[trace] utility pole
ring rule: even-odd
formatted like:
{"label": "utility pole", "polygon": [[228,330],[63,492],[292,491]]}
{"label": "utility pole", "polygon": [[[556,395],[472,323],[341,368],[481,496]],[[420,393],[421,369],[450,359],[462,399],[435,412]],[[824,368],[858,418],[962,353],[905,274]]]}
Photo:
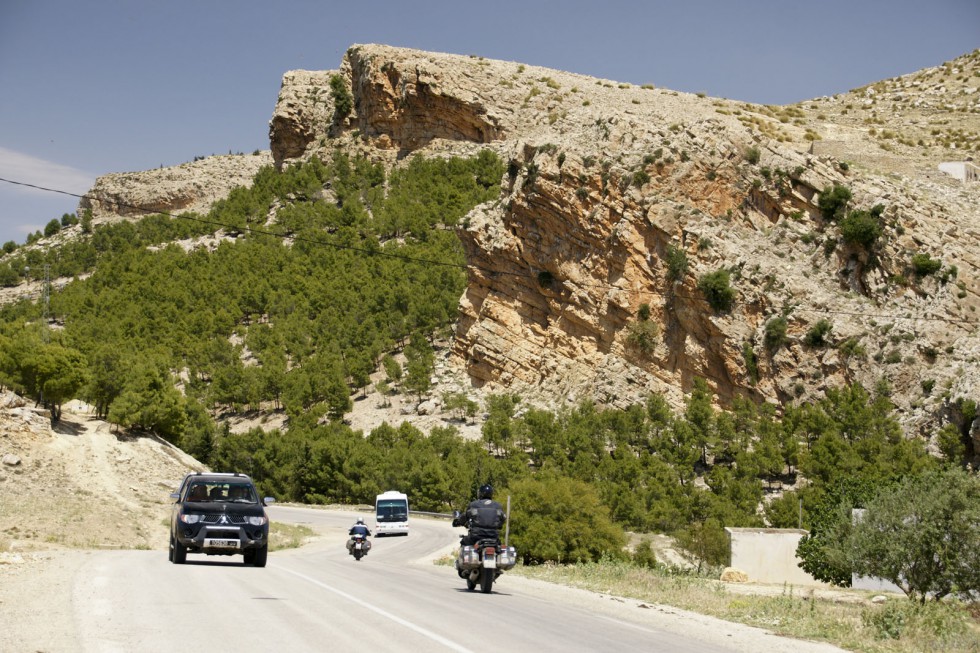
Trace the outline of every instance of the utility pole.
{"label": "utility pole", "polygon": [[50,281],[50,264],[44,264],[44,282],[42,290],[43,316],[46,323],[49,319],[50,303],[50,290],[51,286]]}
{"label": "utility pole", "polygon": [[42,336],[44,342],[48,342],[49,335],[50,303],[50,264],[44,264],[44,280],[42,290],[42,315],[43,325]]}

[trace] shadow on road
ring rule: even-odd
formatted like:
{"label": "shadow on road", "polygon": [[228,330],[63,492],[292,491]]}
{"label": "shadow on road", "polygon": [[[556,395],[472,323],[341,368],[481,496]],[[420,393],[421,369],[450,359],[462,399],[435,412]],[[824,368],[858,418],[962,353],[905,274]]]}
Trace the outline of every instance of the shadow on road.
{"label": "shadow on road", "polygon": [[52,428],[56,433],[72,436],[80,436],[85,430],[84,426],[74,422],[69,422],[62,419],[53,425]]}

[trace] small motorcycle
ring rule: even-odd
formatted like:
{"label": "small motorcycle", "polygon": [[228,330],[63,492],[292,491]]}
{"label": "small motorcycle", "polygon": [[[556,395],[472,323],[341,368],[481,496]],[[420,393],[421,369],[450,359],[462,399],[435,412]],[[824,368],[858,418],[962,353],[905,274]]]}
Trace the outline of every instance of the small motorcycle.
{"label": "small motorcycle", "polygon": [[[459,555],[455,561],[455,567],[460,578],[465,579],[468,590],[473,591],[479,584],[481,592],[490,593],[494,582],[503,572],[512,569],[516,564],[517,560],[516,549],[511,546],[502,545],[497,538],[491,539],[480,539],[473,545],[461,545]],[[459,513],[454,513],[453,525],[458,526]]]}
{"label": "small motorcycle", "polygon": [[350,555],[354,556],[355,560],[359,562],[362,557],[367,555],[371,547],[370,543],[366,536],[362,534],[354,534],[350,536],[350,540],[348,548]]}

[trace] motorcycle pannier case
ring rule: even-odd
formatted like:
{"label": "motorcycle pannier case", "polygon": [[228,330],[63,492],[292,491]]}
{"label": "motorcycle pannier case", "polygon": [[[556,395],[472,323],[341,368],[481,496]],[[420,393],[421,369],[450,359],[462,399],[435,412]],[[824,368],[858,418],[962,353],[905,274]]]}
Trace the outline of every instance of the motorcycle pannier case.
{"label": "motorcycle pannier case", "polygon": [[511,569],[516,565],[517,559],[516,549],[512,546],[509,546],[501,549],[497,557],[497,567],[502,570],[507,570]]}
{"label": "motorcycle pannier case", "polygon": [[464,569],[473,569],[480,566],[480,562],[479,553],[471,546],[463,546],[461,551],[460,558],[461,564]]}

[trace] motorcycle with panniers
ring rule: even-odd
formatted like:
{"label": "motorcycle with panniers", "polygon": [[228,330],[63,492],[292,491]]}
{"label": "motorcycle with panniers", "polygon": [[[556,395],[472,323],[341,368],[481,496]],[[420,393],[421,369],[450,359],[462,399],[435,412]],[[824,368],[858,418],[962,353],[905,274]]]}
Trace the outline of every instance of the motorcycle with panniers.
{"label": "motorcycle with panniers", "polygon": [[[490,593],[494,582],[503,572],[512,569],[516,564],[517,556],[515,547],[502,544],[498,538],[485,538],[477,540],[473,545],[461,545],[459,554],[454,563],[459,577],[466,581],[467,589],[472,591],[479,585],[481,592]],[[460,526],[460,511],[453,511],[453,526]],[[462,534],[460,538],[466,537]]]}
{"label": "motorcycle with panniers", "polygon": [[357,533],[351,535],[347,547],[350,555],[354,557],[355,561],[359,561],[362,557],[367,555],[370,550],[371,546],[370,542],[367,536],[363,534]]}

